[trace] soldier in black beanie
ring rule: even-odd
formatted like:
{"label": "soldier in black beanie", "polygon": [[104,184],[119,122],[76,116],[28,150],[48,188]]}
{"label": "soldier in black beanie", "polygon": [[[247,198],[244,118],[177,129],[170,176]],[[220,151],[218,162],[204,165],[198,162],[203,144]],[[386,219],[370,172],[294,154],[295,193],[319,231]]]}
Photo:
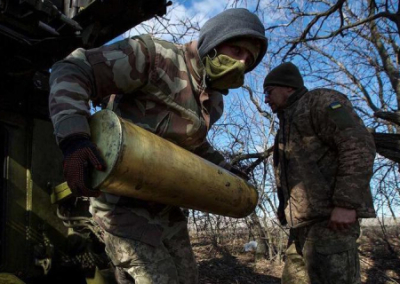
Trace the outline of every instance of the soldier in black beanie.
{"label": "soldier in black beanie", "polygon": [[304,82],[302,77],[297,67],[293,63],[289,62],[285,62],[273,69],[266,77],[264,81],[264,90],[268,86],[284,86],[291,87],[297,89],[304,87]]}
{"label": "soldier in black beanie", "polygon": [[[302,77],[297,67],[293,63],[289,62],[285,62],[272,70],[266,77],[264,81],[264,92],[266,95],[265,102],[269,104],[273,112],[275,113],[285,108],[288,99],[290,95],[296,91],[303,93],[308,90],[304,87],[304,82]],[[281,93],[278,95],[272,95],[277,93]]]}
{"label": "soldier in black beanie", "polygon": [[354,110],[346,96],[334,90],[328,89],[316,89],[309,92],[304,85],[303,79],[297,67],[289,61],[273,69],[266,77],[264,83],[265,102],[269,104],[273,112],[278,114],[279,128],[275,141],[273,156],[279,202],[277,216],[282,225],[289,225],[290,232],[285,265],[282,277],[282,284],[300,283],[339,284],[360,284],[359,262],[356,241],[360,232],[358,218],[374,218],[375,214],[369,183],[372,173],[375,151],[373,139]]}

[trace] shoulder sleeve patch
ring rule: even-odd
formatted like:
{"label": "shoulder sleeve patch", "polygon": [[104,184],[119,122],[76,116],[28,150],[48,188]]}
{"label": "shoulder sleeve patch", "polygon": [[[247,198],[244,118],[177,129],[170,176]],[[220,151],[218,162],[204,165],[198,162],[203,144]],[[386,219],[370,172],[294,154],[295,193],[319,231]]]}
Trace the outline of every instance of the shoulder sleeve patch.
{"label": "shoulder sleeve patch", "polygon": [[330,108],[334,110],[335,109],[341,108],[343,106],[338,102],[334,102],[330,104],[329,107]]}
{"label": "shoulder sleeve patch", "polygon": [[340,130],[345,130],[343,129],[354,127],[357,123],[354,118],[353,116],[348,109],[338,102],[332,102],[327,108],[329,117],[332,121]]}

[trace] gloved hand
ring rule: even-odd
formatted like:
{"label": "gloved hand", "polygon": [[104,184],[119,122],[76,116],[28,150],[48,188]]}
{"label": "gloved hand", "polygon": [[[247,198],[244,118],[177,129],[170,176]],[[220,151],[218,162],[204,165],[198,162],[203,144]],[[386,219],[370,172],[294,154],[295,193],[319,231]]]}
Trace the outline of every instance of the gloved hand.
{"label": "gloved hand", "polygon": [[98,197],[101,193],[101,191],[92,189],[90,185],[89,175],[91,168],[102,171],[106,170],[106,165],[98,149],[95,144],[91,142],[88,135],[78,134],[66,138],[59,145],[64,155],[63,166],[64,177],[73,194],[77,196]]}
{"label": "gloved hand", "polygon": [[231,172],[243,179],[247,181],[251,180],[250,179],[249,175],[243,170],[240,168],[233,166],[230,168],[230,172]]}

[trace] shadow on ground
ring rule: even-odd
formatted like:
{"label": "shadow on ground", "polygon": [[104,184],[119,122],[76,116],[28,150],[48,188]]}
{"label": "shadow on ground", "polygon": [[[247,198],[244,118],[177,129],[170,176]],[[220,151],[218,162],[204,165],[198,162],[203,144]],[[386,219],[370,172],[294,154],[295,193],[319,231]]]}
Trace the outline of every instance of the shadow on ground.
{"label": "shadow on ground", "polygon": [[391,284],[400,283],[400,246],[398,229],[394,230],[392,227],[393,232],[389,232],[391,237],[384,235],[377,229],[371,232],[367,232],[369,237],[363,236],[362,248],[360,251],[360,258],[361,266],[363,267],[364,275],[363,283],[368,284]]}
{"label": "shadow on ground", "polygon": [[243,258],[240,262],[238,258],[222,248],[217,247],[213,247],[215,257],[210,259],[198,260],[199,268],[199,284],[248,284],[261,283],[266,284],[271,283],[276,284],[280,283],[280,278],[268,275],[257,273],[254,267],[254,263],[244,262],[243,264]]}

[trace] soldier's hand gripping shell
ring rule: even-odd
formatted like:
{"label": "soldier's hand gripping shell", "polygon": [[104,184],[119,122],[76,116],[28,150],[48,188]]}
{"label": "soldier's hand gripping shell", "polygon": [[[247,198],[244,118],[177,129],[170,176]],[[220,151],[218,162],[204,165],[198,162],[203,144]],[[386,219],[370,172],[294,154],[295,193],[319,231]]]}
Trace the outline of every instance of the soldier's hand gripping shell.
{"label": "soldier's hand gripping shell", "polygon": [[73,135],[63,140],[60,144],[60,148],[62,151],[64,156],[63,167],[64,177],[73,194],[76,196],[97,197],[101,194],[101,191],[92,189],[90,185],[90,171],[94,168],[97,170],[103,171],[107,168],[105,162],[95,144],[91,141],[87,135],[80,134],[78,135]]}

